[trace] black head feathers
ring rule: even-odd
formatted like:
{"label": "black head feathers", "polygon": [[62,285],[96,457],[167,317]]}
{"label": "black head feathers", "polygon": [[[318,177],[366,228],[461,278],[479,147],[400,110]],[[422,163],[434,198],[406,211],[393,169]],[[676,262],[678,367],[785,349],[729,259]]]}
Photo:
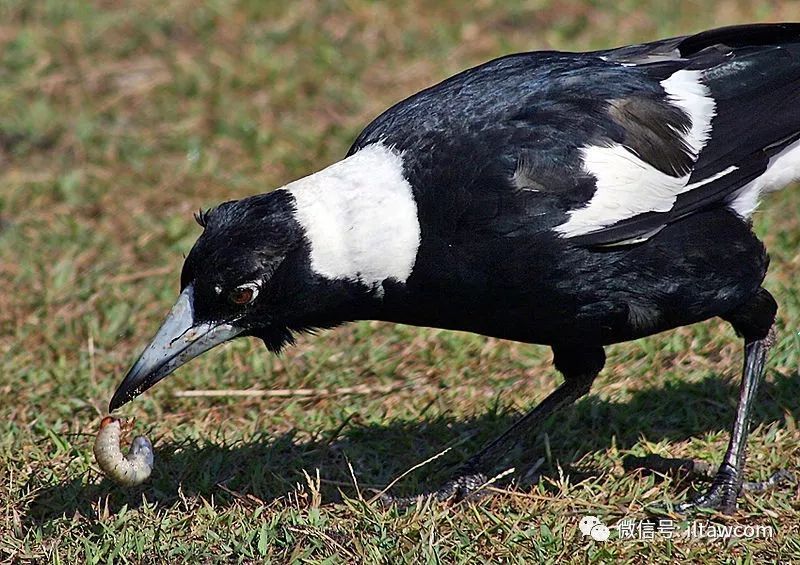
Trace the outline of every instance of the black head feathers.
{"label": "black head feathers", "polygon": [[208,221],[208,215],[214,208],[205,210],[200,209],[192,215],[199,226],[200,225],[202,228],[206,228]]}
{"label": "black head feathers", "polygon": [[224,282],[232,283],[249,271],[265,270],[269,272],[287,253],[302,242],[302,230],[294,218],[294,206],[292,196],[282,190],[271,193],[223,203],[209,210],[195,214],[195,220],[205,229],[191,251],[184,266],[184,282],[204,272],[217,278],[230,279]]}

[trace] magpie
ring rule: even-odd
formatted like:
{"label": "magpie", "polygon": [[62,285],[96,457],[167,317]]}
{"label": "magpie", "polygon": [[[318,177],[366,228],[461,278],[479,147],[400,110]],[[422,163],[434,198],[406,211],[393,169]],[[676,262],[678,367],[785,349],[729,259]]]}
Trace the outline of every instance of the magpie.
{"label": "magpie", "polygon": [[486,465],[555,412],[586,394],[605,362],[604,347],[717,317],[729,322],[744,342],[744,366],[740,395],[727,451],[709,489],[677,509],[710,508],[732,512],[742,484],[751,408],[774,336],[777,303],[762,285],[768,266],[767,252],[750,227],[760,196],[800,178],[800,22],[733,26],[649,43],[586,53],[544,51],[508,55],[459,73],[392,106],[363,129],[342,161],[270,192],[224,203],[195,217],[204,230],[184,261],[177,303],[113,395],[109,410],[115,410],[202,352],[238,336],[256,336],[277,353],[300,333],[367,319],[465,331],[550,347],[564,384],[464,464],[436,496],[465,496],[486,480]]}

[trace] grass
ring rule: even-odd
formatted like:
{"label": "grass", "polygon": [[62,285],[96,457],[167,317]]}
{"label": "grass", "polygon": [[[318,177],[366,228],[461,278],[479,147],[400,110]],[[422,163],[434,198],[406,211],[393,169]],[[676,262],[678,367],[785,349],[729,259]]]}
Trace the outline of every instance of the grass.
{"label": "grass", "polygon": [[[576,529],[580,517],[591,512],[610,525],[623,518],[644,519],[656,504],[680,500],[703,483],[623,470],[624,457],[652,453],[718,462],[725,448],[737,391],[742,346],[728,328],[718,320],[610,348],[608,364],[589,396],[551,422],[496,468],[516,467],[524,484],[485,499],[453,506],[425,503],[404,512],[367,503],[372,494],[408,469],[449,447],[448,453],[406,476],[392,492],[409,494],[444,481],[451,468],[551,390],[556,384],[548,350],[466,334],[365,322],[308,337],[277,359],[255,342],[239,341],[198,359],[124,409],[155,442],[158,462],[151,481],[125,492],[102,479],[91,457],[93,435],[115,385],[175,299],[181,260],[200,231],[190,216],[198,208],[280,185],[339,159],[362,126],[392,102],[472,64],[512,51],[546,48],[582,50],[676,35],[728,23],[793,19],[792,3],[731,1],[670,3],[653,0],[464,2],[220,2],[4,2],[0,5],[0,387],[0,561],[27,562],[277,561],[322,562],[546,562],[706,560],[744,563],[800,560],[800,493],[794,488],[744,497],[734,517],[711,517],[724,523],[772,525],[776,534],[770,539],[615,541],[596,543]],[[774,258],[766,284],[780,302],[780,335],[756,409],[747,474],[761,480],[778,467],[798,468],[800,393],[798,374],[800,190],[770,196],[755,221]],[[174,393],[190,389],[331,388],[369,386],[375,393],[271,398],[180,398]]]}

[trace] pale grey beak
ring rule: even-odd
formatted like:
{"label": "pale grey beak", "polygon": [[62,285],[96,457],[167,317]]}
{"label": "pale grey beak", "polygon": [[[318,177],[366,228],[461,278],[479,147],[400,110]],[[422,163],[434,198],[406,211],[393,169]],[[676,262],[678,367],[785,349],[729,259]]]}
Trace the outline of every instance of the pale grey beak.
{"label": "pale grey beak", "polygon": [[190,285],[185,288],[152,340],[129,371],[111,399],[108,411],[113,411],[151,387],[182,365],[213,347],[231,339],[242,333],[243,329],[229,323],[195,323],[193,303],[194,299],[193,287]]}

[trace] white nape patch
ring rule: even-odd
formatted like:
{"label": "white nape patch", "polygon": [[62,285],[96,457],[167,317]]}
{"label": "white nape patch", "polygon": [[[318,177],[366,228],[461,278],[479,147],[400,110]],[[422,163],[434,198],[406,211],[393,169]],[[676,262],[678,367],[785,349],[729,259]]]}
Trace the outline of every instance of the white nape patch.
{"label": "white nape patch", "polygon": [[310,257],[312,270],[327,278],[357,280],[374,288],[378,293],[382,292],[381,283],[390,277],[404,283],[412,272],[420,242],[420,227],[411,185],[403,175],[403,162],[401,154],[380,143],[365,147],[349,157],[307,177],[298,180],[283,187],[295,197],[297,217],[310,243]]}
{"label": "white nape patch", "polygon": [[771,159],[765,172],[742,188],[728,206],[743,218],[749,218],[756,209],[759,203],[759,198],[762,193],[779,190],[792,182],[800,179],[800,139],[791,144]]}
{"label": "white nape patch", "polygon": [[[660,171],[642,159],[625,146],[617,143],[605,146],[586,146],[581,149],[584,170],[596,178],[596,192],[586,206],[570,212],[570,218],[554,230],[565,237],[573,237],[589,233],[646,212],[667,212],[672,208],[678,195],[719,178],[736,168],[732,167],[698,183],[688,184],[690,173],[677,178]],[[686,148],[696,158],[708,140],[712,119],[715,114],[716,106],[708,88],[702,83],[700,71],[680,70],[661,82],[671,104],[678,107],[689,116],[691,124],[688,132],[682,132]]]}

